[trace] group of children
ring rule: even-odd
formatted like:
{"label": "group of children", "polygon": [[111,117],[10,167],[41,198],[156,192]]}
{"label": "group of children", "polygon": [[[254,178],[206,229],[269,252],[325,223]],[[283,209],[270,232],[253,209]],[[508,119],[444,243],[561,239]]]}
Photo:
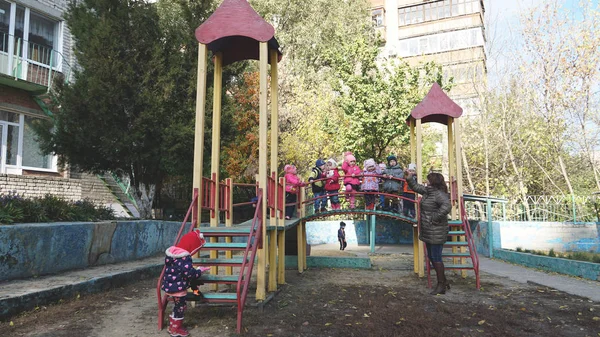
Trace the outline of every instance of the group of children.
{"label": "group of children", "polygon": [[[355,193],[361,191],[365,193],[365,208],[373,210],[377,199],[379,199],[378,209],[395,212],[414,217],[415,213],[414,203],[415,195],[404,182],[397,179],[404,179],[404,171],[397,161],[397,157],[393,155],[387,156],[387,165],[383,163],[377,164],[374,159],[368,159],[364,162],[363,169],[356,163],[356,159],[351,152],[346,152],[341,166],[342,176],[337,163],[333,158],[326,161],[318,159],[310,174],[309,181],[313,192],[315,213],[327,211],[328,199],[332,210],[341,209],[339,194],[342,180],[345,197],[349,202],[349,208],[354,209],[356,205]],[[286,165],[284,169],[286,181],[286,204],[296,203],[299,187],[307,185],[297,176],[296,167],[292,165]],[[295,210],[295,205],[288,205],[286,209],[286,219],[292,217]],[[399,202],[399,198],[385,198],[385,194],[402,195],[402,202]],[[380,194],[380,189],[384,194]],[[379,176],[383,175],[383,179]]]}

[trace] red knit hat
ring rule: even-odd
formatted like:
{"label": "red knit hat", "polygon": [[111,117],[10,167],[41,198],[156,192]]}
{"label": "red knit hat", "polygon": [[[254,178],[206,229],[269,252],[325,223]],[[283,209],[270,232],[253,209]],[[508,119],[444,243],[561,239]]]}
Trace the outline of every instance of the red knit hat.
{"label": "red knit hat", "polygon": [[192,255],[198,251],[206,242],[202,233],[198,230],[193,230],[183,236],[177,244],[176,247],[183,249],[187,251]]}

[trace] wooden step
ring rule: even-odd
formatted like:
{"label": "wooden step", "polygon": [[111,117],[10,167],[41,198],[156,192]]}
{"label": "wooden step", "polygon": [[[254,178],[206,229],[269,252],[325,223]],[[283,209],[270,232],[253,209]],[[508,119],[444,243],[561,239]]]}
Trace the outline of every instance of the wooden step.
{"label": "wooden step", "polygon": [[457,270],[466,269],[464,270],[474,269],[472,264],[448,264],[444,263],[444,265],[445,269],[450,269]]}
{"label": "wooden step", "polygon": [[469,257],[471,256],[469,252],[455,252],[457,253],[452,252],[444,253],[446,252],[442,253],[442,257]]}
{"label": "wooden step", "polygon": [[448,246],[468,246],[468,243],[464,241],[448,241],[443,245]]}
{"label": "wooden step", "polygon": [[214,243],[208,242],[202,247],[202,250],[245,250],[248,244],[244,243],[236,243],[216,242]]}
{"label": "wooden step", "polygon": [[466,234],[465,231],[450,231],[449,230],[448,235],[453,236],[462,236]]}
{"label": "wooden step", "polygon": [[230,259],[220,258],[213,259],[209,258],[194,258],[193,260],[193,264],[195,265],[210,266],[240,266],[243,262],[243,258],[234,258]]}
{"label": "wooden step", "polygon": [[237,303],[237,293],[222,293],[206,292],[196,295],[191,292],[187,294],[186,299],[190,301],[204,302],[213,303]]}
{"label": "wooden step", "polygon": [[250,233],[250,227],[200,227],[201,234],[202,232],[205,237],[232,236],[248,236]]}
{"label": "wooden step", "polygon": [[449,220],[448,223],[449,226],[462,226],[463,224],[462,220]]}
{"label": "wooden step", "polygon": [[201,279],[204,283],[215,283],[230,284],[237,283],[238,281],[238,275],[216,275],[205,273],[206,274],[202,274]]}

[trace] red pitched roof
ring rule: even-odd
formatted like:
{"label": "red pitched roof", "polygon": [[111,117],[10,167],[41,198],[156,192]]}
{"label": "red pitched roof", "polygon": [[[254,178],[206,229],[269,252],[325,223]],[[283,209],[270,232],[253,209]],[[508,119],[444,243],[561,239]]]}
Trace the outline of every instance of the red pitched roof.
{"label": "red pitched roof", "polygon": [[451,99],[446,94],[438,84],[434,83],[431,89],[425,97],[411,112],[407,120],[407,124],[411,118],[417,119],[421,119],[423,123],[435,122],[447,125],[448,117],[458,118],[462,115],[463,109]]}
{"label": "red pitched roof", "polygon": [[281,59],[278,42],[274,37],[275,29],[260,16],[250,5],[246,0],[225,0],[207,20],[195,30],[195,36],[200,43],[206,44],[213,53],[219,52],[223,52],[223,64],[225,65],[248,59],[259,59],[259,42],[268,42],[269,48],[278,50],[279,56],[277,62]]}

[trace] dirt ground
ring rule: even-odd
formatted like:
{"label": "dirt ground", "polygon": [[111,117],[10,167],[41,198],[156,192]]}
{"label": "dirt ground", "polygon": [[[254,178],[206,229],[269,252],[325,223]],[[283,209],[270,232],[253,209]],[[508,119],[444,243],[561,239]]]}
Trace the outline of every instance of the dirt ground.
{"label": "dirt ground", "polygon": [[[374,267],[370,270],[326,269],[310,269],[301,275],[292,269],[286,272],[287,283],[262,311],[249,305],[245,310],[243,335],[250,336],[528,336],[600,336],[600,303],[567,294],[548,288],[518,283],[488,274],[482,274],[482,288],[477,292],[472,275],[465,279],[451,273],[452,287],[446,295],[430,296],[426,287],[426,279],[418,279],[412,272],[412,256],[403,254],[371,255]],[[166,330],[157,331],[155,278],[100,294],[84,295],[13,317],[10,321],[0,323],[0,336],[25,336],[48,337],[81,336],[168,336]],[[192,307],[188,306],[185,322],[192,336],[235,336],[236,310],[230,307]]]}

